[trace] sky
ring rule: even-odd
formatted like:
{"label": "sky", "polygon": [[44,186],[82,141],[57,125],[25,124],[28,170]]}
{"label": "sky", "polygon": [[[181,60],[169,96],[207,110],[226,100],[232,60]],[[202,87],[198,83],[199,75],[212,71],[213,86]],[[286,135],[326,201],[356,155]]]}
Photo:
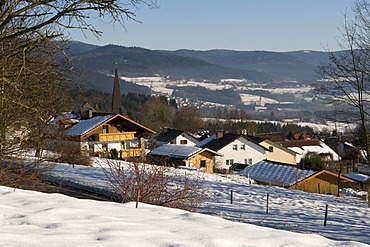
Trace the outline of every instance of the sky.
{"label": "sky", "polygon": [[[177,168],[176,175],[182,172],[188,176],[199,177],[208,195],[203,203],[198,209],[200,213],[196,213],[140,203],[136,210],[134,202],[124,204],[71,198],[60,194],[48,194],[11,188],[0,186],[0,234],[1,238],[0,246],[133,246],[137,247],[174,246],[213,246],[217,247],[232,246],[341,246],[352,247],[369,246],[370,242],[369,224],[370,219],[369,208],[364,200],[322,195],[270,186],[264,186],[247,183],[247,178],[237,175],[225,177],[218,174],[206,174]],[[98,192],[112,190],[107,180],[109,161],[94,157],[92,167],[64,164],[57,164],[51,171],[48,178],[58,182]],[[325,205],[329,205],[327,226],[323,226]],[[266,193],[269,193],[269,215],[266,214]],[[124,161],[118,161],[122,170],[127,168]],[[230,190],[233,190],[233,204],[230,204]],[[104,173],[103,166],[108,170]]]}
{"label": "sky", "polygon": [[93,36],[76,31],[71,32],[71,36],[75,40],[87,43],[101,45],[113,44],[125,46],[136,46],[151,49],[173,50],[182,49],[207,50],[212,49],[251,50],[282,51],[305,50],[338,50],[336,38],[340,36],[340,29],[343,25],[345,19],[344,14],[351,16],[355,0],[221,0],[157,0],[158,8],[149,8],[145,5],[138,5],[137,8],[132,9],[140,23],[127,20],[124,29],[121,25],[92,20],[94,25],[104,33],[99,40]]}

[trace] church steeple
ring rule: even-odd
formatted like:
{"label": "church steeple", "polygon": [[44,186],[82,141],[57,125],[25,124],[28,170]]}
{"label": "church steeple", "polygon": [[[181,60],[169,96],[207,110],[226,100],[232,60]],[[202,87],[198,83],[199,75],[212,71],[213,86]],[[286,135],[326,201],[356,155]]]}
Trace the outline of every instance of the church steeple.
{"label": "church steeple", "polygon": [[115,73],[113,90],[112,99],[112,105],[111,112],[114,113],[125,114],[125,112],[121,99],[121,95],[119,81],[118,75],[117,68],[115,68]]}

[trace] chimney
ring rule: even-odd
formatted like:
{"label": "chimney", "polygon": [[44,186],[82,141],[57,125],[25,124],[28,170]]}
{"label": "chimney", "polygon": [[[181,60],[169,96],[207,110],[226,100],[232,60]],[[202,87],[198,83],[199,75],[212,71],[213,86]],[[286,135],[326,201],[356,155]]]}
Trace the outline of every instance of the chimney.
{"label": "chimney", "polygon": [[216,136],[218,140],[219,139],[223,137],[224,133],[224,131],[223,130],[219,130],[216,132]]}

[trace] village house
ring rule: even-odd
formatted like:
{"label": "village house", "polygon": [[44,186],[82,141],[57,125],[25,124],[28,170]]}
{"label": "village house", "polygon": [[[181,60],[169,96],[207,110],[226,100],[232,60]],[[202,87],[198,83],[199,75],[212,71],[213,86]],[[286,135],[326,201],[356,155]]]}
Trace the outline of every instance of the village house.
{"label": "village house", "polygon": [[78,142],[80,143],[82,152],[91,156],[100,156],[125,159],[135,157],[139,157],[145,155],[144,134],[154,134],[154,131],[138,123],[126,116],[119,114],[105,114],[91,117],[91,118],[79,120],[75,125],[65,130],[66,140]]}
{"label": "village house", "polygon": [[266,160],[270,161],[283,163],[287,164],[296,165],[296,157],[297,153],[296,152],[276,143],[266,138],[264,138],[253,136],[249,136],[247,137],[251,139],[268,150],[267,152],[266,150]]}
{"label": "village house", "polygon": [[222,131],[218,131],[209,137],[198,143],[195,147],[207,148],[222,154],[222,156],[216,156],[216,167],[222,169],[229,169],[231,165],[235,163],[239,163],[251,165],[256,163],[266,158],[266,153],[267,149],[250,139],[246,136],[238,134],[226,133]]}
{"label": "village house", "polygon": [[78,142],[80,145],[80,149],[83,154],[93,156],[101,156],[105,157],[127,159],[137,157],[145,156],[145,141],[144,137],[148,138],[156,132],[138,123],[125,114],[125,110],[122,103],[117,69],[115,69],[115,73],[111,108],[111,112],[107,113],[98,112],[89,104],[83,105],[80,115],[70,114],[64,117],[60,117],[56,122],[64,128],[64,140],[72,142]]}
{"label": "village house", "polygon": [[322,160],[327,161],[336,161],[340,160],[340,156],[333,150],[327,145],[319,140],[312,139],[310,140],[291,140],[283,142],[282,141],[282,146],[283,146],[297,153],[296,159],[296,163],[300,163],[301,159],[308,155],[315,154],[321,157]]}
{"label": "village house", "polygon": [[147,156],[149,162],[152,163],[162,165],[172,165],[176,167],[183,166],[190,168],[198,169],[207,173],[213,173],[213,169],[215,164],[215,157],[223,155],[207,148],[202,148],[198,147],[181,145],[171,144],[164,144],[150,151]]}
{"label": "village house", "polygon": [[154,147],[159,146],[165,144],[173,144],[177,145],[194,146],[199,142],[196,138],[189,133],[180,130],[168,128],[165,128],[148,141],[149,144]]}
{"label": "village house", "polygon": [[239,172],[239,174],[246,176],[254,180],[260,184],[277,186],[297,190],[301,190],[306,192],[324,194],[338,195],[340,188],[351,186],[352,180],[343,176],[338,176],[338,174],[324,170],[319,171],[313,170],[304,170],[294,166],[268,161],[261,161],[251,166],[250,166]]}

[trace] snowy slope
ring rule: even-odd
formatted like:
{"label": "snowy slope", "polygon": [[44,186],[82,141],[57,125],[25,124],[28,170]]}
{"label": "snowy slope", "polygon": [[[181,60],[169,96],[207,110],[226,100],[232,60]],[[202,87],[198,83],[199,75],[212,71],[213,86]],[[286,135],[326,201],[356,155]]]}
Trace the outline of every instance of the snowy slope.
{"label": "snowy slope", "polygon": [[58,194],[46,194],[30,191],[16,190],[6,187],[0,187],[0,195],[2,199],[0,203],[0,246],[133,246],[138,247],[165,246],[213,246],[217,247],[232,246],[346,246],[366,246],[360,243],[350,242],[341,242],[333,241],[317,235],[296,233],[229,221],[216,217],[179,210],[143,204],[139,204],[139,208],[135,209],[135,203],[120,204],[111,202],[102,202],[77,199]]}
{"label": "snowy slope", "polygon": [[[346,197],[340,198],[328,195],[322,195],[284,189],[278,187],[253,185],[245,177],[235,176],[224,177],[214,174],[203,174],[203,179],[204,188],[208,191],[208,198],[197,210],[203,213],[235,221],[303,233],[316,233],[331,239],[346,241],[355,241],[370,244],[370,209],[365,201]],[[51,174],[54,180],[61,181],[69,185],[76,185],[82,188],[105,193],[111,191],[101,167],[87,167],[64,165],[57,165]],[[327,226],[323,227],[325,209],[328,204],[328,219]],[[267,193],[269,194],[269,213],[266,215]],[[230,203],[230,195],[233,189],[233,204]],[[183,170],[188,174],[195,171]]]}

